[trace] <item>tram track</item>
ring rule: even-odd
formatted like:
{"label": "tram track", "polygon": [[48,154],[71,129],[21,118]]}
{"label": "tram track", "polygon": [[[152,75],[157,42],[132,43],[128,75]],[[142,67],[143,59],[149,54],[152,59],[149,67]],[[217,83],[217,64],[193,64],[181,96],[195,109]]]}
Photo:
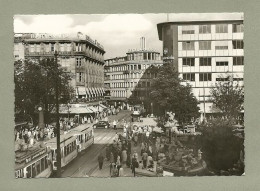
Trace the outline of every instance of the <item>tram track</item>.
{"label": "tram track", "polygon": [[[107,145],[111,143],[101,144],[95,143],[95,139],[94,138],[94,143],[90,148],[86,149],[83,154],[79,154],[72,162],[72,163],[68,165],[70,166],[64,167],[69,169],[69,168],[78,163],[81,163],[77,165],[78,167],[78,168],[68,175],[64,177],[80,177],[77,175],[83,175],[79,172],[81,172],[85,171],[84,175],[88,174],[89,176],[89,172],[91,169],[88,170],[88,168],[85,167],[88,162],[90,165],[88,166],[92,166],[92,164],[95,164],[97,160],[98,154],[104,151],[106,146]],[[105,139],[103,138],[105,137],[112,133],[113,131],[111,128],[109,131],[101,135],[103,137],[99,140]],[[94,171],[98,165],[96,163]],[[84,157],[87,160],[82,161]],[[92,159],[86,157],[90,156]],[[110,140],[114,137],[112,137],[108,140]],[[84,167],[86,168],[82,168],[82,167]],[[64,171],[65,172],[67,169]]]}
{"label": "tram track", "polygon": [[[118,132],[122,130],[118,129],[117,131],[114,131],[111,126],[111,129],[107,129],[104,131],[97,132],[98,136],[97,138],[95,135],[95,128],[94,130],[94,144],[78,155],[71,163],[66,166],[62,172],[62,177],[84,177],[91,176],[92,173],[98,168],[98,164],[97,159],[99,154],[104,152],[107,145],[113,143],[109,141],[115,137],[111,134],[114,134],[115,136],[115,132]],[[116,120],[121,120],[128,117],[129,113],[123,113],[119,116],[112,116],[110,120],[114,120],[113,118],[117,118]],[[111,135],[109,139],[104,143],[99,143],[95,141],[98,138],[100,142],[101,140],[110,135]],[[121,123],[117,124],[121,126]]]}

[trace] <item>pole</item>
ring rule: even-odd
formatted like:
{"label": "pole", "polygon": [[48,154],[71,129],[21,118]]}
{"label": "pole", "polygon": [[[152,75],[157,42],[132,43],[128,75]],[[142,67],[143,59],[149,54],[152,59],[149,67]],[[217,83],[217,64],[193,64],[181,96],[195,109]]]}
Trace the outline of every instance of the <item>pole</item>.
{"label": "pole", "polygon": [[58,54],[55,50],[55,55],[54,53],[55,59],[55,74],[57,78],[55,82],[55,97],[56,115],[56,122],[57,140],[57,177],[60,178],[61,176],[61,161],[60,144],[60,132],[59,115],[59,83],[60,81],[58,71],[58,67],[57,58]]}

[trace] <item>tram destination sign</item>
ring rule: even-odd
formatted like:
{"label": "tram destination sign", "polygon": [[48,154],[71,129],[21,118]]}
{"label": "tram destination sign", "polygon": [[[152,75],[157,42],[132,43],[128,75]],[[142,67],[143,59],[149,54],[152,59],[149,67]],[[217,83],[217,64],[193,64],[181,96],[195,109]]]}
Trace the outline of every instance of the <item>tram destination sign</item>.
{"label": "tram destination sign", "polygon": [[46,152],[47,151],[43,150],[39,152],[34,155],[31,156],[25,159],[25,163],[28,163],[34,159],[38,157]]}

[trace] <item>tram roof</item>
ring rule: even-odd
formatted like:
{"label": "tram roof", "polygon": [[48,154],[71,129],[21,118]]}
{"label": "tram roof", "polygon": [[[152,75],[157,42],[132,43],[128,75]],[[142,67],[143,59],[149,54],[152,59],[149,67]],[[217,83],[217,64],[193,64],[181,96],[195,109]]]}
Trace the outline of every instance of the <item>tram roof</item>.
{"label": "tram roof", "polygon": [[[60,141],[61,143],[65,141],[71,139],[69,138],[73,138],[73,135],[72,135],[68,133],[60,135]],[[57,138],[55,137],[45,142],[45,144],[52,144],[57,143]]]}

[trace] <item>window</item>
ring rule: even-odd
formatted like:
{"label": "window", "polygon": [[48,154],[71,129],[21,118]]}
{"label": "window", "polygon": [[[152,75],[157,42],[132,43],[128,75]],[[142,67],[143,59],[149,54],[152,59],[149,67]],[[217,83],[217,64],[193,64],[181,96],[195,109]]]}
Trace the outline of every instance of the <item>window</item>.
{"label": "window", "polygon": [[211,41],[199,41],[199,50],[211,50]]}
{"label": "window", "polygon": [[232,29],[233,33],[237,33],[244,32],[244,28],[243,24],[233,24],[232,27],[233,31]]}
{"label": "window", "polygon": [[227,50],[228,48],[228,46],[215,46],[215,50]]}
{"label": "window", "polygon": [[200,73],[199,76],[199,81],[211,81],[212,79],[212,74],[210,73]]}
{"label": "window", "polygon": [[199,65],[202,66],[211,66],[211,58],[209,57],[202,57],[204,58],[200,58],[199,61]]}
{"label": "window", "polygon": [[82,72],[77,72],[79,73],[76,73],[77,82],[84,82],[84,76]]}
{"label": "window", "polygon": [[32,165],[32,178],[33,178],[37,175],[35,163],[33,164]]}
{"label": "window", "polygon": [[141,65],[139,63],[138,68],[140,71],[141,69]]}
{"label": "window", "polygon": [[183,80],[194,81],[195,81],[195,73],[183,73]]}
{"label": "window", "polygon": [[199,28],[199,33],[202,34],[211,33],[211,25],[200,25]]}
{"label": "window", "polygon": [[26,178],[31,178],[32,177],[31,166],[31,165],[27,167],[26,170],[27,171]]}
{"label": "window", "polygon": [[233,81],[243,81],[243,78],[233,78]]}
{"label": "window", "polygon": [[182,30],[182,34],[194,34],[196,32],[193,30]]}
{"label": "window", "polygon": [[228,25],[226,24],[217,24],[216,27],[216,33],[227,33],[228,31]]}
{"label": "window", "polygon": [[51,52],[54,52],[55,50],[55,44],[52,43],[51,46]]}
{"label": "window", "polygon": [[243,40],[234,40],[232,41],[233,47],[233,49],[243,49],[244,43],[243,45]]}
{"label": "window", "polygon": [[195,58],[183,58],[183,66],[194,66],[195,64]]}
{"label": "window", "polygon": [[41,161],[41,171],[43,171],[48,167],[46,166],[45,165],[44,159],[46,158],[42,158]]}
{"label": "window", "polygon": [[137,70],[137,65],[134,65],[134,70]]}
{"label": "window", "polygon": [[150,87],[151,83],[150,85],[150,82],[147,82],[147,87]]}
{"label": "window", "polygon": [[228,61],[217,61],[216,64],[216,66],[228,66]]}
{"label": "window", "polygon": [[233,65],[244,65],[244,57],[233,57]]}
{"label": "window", "polygon": [[81,58],[76,58],[76,66],[79,67],[80,67],[82,62]]}
{"label": "window", "polygon": [[182,42],[182,50],[194,50],[194,42],[188,41],[184,42]]}
{"label": "window", "polygon": [[216,78],[216,81],[229,81],[229,78]]}

